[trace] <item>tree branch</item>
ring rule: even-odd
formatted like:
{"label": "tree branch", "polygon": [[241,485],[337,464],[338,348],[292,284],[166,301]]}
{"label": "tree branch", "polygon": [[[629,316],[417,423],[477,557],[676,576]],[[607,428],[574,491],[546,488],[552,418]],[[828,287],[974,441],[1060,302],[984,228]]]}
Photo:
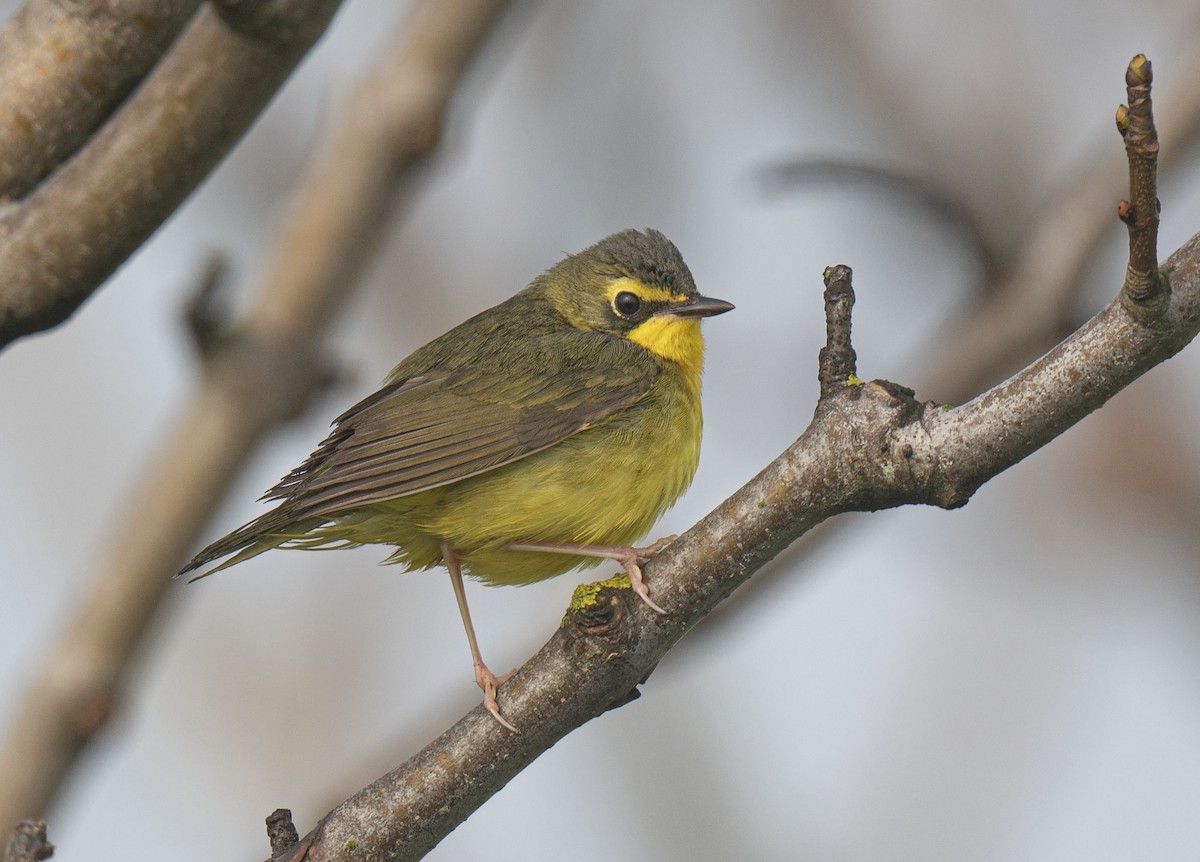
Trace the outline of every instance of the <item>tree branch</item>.
{"label": "tree branch", "polygon": [[[959,403],[1046,350],[1064,334],[1081,279],[1112,227],[1112,201],[1126,193],[1122,187],[1133,174],[1121,172],[1116,154],[1106,147],[1084,165],[1068,188],[1053,190],[1049,199],[1030,214],[1027,240],[1001,271],[1001,282],[984,290],[984,298],[961,319],[953,321],[939,338],[939,356],[920,377],[922,386],[939,398]],[[1200,88],[1180,86],[1158,112],[1166,121],[1158,140],[1166,157],[1177,159],[1186,153],[1200,132]],[[1200,75],[1200,42],[1193,42],[1177,80],[1190,82]],[[1135,95],[1128,95],[1131,105],[1137,101]]]}
{"label": "tree branch", "polygon": [[57,647],[41,666],[0,752],[0,823],[43,811],[82,749],[108,719],[126,666],[172,580],[237,471],[272,427],[300,410],[321,378],[319,345],[339,302],[344,302],[365,259],[363,248],[383,229],[402,180],[433,149],[448,106],[469,65],[507,5],[503,0],[424,0],[416,5],[389,56],[361,83],[351,102],[351,114],[314,164],[283,229],[258,301],[242,322],[209,343],[202,386],[148,471],[129,511],[117,518],[110,556],[96,565],[93,583]]}
{"label": "tree branch", "polygon": [[111,0],[105,3],[65,3],[54,0],[27,0],[0,29],[0,199],[19,199],[85,142],[167,49],[200,5],[200,0]]}
{"label": "tree branch", "polygon": [[[914,503],[952,508],[964,505],[983,483],[1043,446],[1149,369],[1177,352],[1200,332],[1200,238],[1199,234],[1176,252],[1160,271],[1163,290],[1144,298],[1129,287],[1090,321],[1022,372],[958,408],[916,401],[909,389],[882,380],[865,384],[847,377],[845,364],[822,363],[822,392],[811,425],[793,445],[746,485],[648,563],[644,572],[667,615],[657,616],[625,590],[604,584],[581,588],[559,631],[500,689],[505,714],[522,732],[507,733],[480,706],[407,762],[339,805],[285,858],[291,860],[418,859],[526,765],[577,726],[629,698],[666,652],[693,626],[780,550],[822,521],[845,511],[871,511]],[[848,269],[836,267],[827,271],[828,356],[847,355],[851,296]],[[1153,191],[1153,173],[1144,172],[1133,183],[1135,196]]]}
{"label": "tree branch", "polygon": [[24,335],[50,328],[66,320],[118,266],[152,234],[236,143],[327,25],[342,0],[253,0],[241,13],[222,17],[217,7],[208,4],[193,20],[179,41],[137,91],[83,149],[49,180],[0,218],[0,349]]}

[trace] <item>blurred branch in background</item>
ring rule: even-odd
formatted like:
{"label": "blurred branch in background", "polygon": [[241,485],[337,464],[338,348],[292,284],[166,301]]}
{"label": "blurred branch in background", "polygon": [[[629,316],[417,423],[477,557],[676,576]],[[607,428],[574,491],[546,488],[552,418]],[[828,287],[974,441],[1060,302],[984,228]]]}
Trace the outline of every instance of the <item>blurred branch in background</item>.
{"label": "blurred branch in background", "polygon": [[53,0],[27,0],[0,29],[0,150],[0,200],[21,198],[71,154],[99,127],[164,53],[201,4],[200,0],[117,0],[107,3],[64,3]]}
{"label": "blurred branch in background", "polygon": [[[424,0],[416,5],[387,54],[354,90],[342,125],[330,129],[282,228],[255,306],[222,336],[203,336],[204,376],[196,398],[150,465],[129,509],[115,520],[111,554],[97,564],[89,588],[58,646],[33,674],[33,683],[0,752],[0,824],[44,813],[83,747],[104,724],[112,710],[123,672],[172,580],[238,470],[271,428],[301,410],[321,380],[320,341],[338,306],[346,301],[376,237],[387,228],[399,184],[436,147],[448,105],[467,69],[508,4],[502,0]],[[187,73],[196,76],[212,63],[211,57]],[[112,141],[114,149],[128,149],[129,141]],[[171,61],[181,74],[187,71],[173,55]],[[206,101],[188,105],[201,110]]]}
{"label": "blurred branch in background", "polygon": [[245,3],[231,1],[204,5],[166,56],[126,102],[80,151],[45,182],[0,215],[0,349],[26,335],[53,327],[65,320],[168,218],[242,136],[328,24],[342,0],[287,0]]}
{"label": "blurred branch in background", "polygon": [[781,162],[767,166],[760,171],[757,178],[763,192],[769,195],[794,195],[823,186],[833,187],[842,192],[857,189],[876,195],[882,193],[893,196],[904,203],[914,202],[923,207],[948,228],[961,234],[982,266],[985,288],[994,281],[1001,266],[1002,255],[991,240],[985,223],[980,220],[972,207],[951,189],[940,184],[937,177],[923,176],[881,166],[839,159],[819,158]]}

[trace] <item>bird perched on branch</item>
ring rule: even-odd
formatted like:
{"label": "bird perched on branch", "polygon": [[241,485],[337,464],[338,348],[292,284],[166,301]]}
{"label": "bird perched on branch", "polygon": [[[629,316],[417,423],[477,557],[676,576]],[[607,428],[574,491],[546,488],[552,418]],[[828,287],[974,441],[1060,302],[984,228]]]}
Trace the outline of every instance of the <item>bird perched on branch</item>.
{"label": "bird perched on branch", "polygon": [[479,314],[414,352],[393,370],[382,387],[335,419],[332,431],[308,459],[263,496],[278,506],[206,547],[182,570],[181,575],[229,557],[194,580],[276,548],[329,548],[379,544],[395,547],[386,561],[421,570],[444,565],[449,570],[487,710],[504,726],[515,729],[501,714],[496,696],[500,682],[481,658],[465,597],[463,571],[490,585],[531,583],[609,558],[621,562],[636,593],[656,612],[639,565],[664,544],[632,547],[689,486],[698,463],[701,433],[700,384],[704,347],[699,320],[731,310],[729,302],[701,296],[677,248],[658,231],[625,230],[559,262],[511,298]]}

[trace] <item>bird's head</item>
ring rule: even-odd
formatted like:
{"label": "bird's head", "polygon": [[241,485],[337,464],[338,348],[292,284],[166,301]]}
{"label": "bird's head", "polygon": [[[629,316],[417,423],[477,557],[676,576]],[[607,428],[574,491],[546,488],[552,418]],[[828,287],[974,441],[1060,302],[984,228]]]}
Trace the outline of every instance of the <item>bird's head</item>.
{"label": "bird's head", "polygon": [[667,360],[675,362],[698,373],[703,361],[703,344],[699,319],[727,312],[735,306],[725,301],[700,295],[689,270],[677,248],[661,233],[654,230],[639,231],[631,229],[616,233],[574,255],[570,255],[542,275],[536,283],[572,326],[624,338]]}

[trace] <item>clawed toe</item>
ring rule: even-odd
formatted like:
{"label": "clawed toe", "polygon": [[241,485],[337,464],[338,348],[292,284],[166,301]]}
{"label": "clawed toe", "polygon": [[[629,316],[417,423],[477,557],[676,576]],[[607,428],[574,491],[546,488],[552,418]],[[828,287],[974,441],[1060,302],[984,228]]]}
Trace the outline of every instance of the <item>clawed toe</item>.
{"label": "clawed toe", "polygon": [[673,534],[659,539],[648,546],[639,548],[633,548],[632,550],[637,553],[638,559],[642,561],[647,561],[661,551],[678,538],[678,535]]}
{"label": "clawed toe", "polygon": [[[661,615],[665,615],[668,613],[650,598],[649,590],[644,581],[638,561],[641,556],[631,556],[619,560],[629,576],[632,591],[652,610]],[[633,549],[635,554],[640,550],[647,549]]]}
{"label": "clawed toe", "polygon": [[515,733],[519,731],[508,721],[501,715],[497,697],[498,686],[504,683],[516,671],[510,671],[499,677],[495,676],[484,664],[476,665],[475,674],[477,683],[484,693],[483,706],[503,727]]}

